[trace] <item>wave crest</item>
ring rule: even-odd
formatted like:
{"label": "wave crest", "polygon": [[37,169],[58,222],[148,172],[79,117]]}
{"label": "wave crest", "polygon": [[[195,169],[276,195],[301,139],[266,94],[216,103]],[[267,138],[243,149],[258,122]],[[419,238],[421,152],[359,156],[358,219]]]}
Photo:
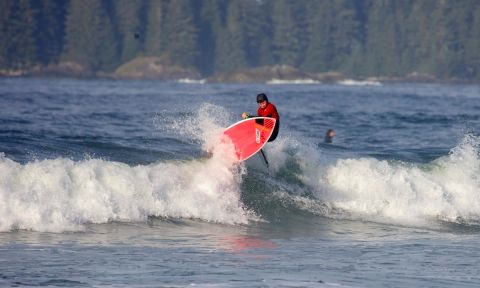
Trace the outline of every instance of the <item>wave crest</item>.
{"label": "wave crest", "polygon": [[[8,231],[14,229],[22,229],[57,232],[81,230],[85,223],[106,223],[110,221],[145,221],[149,216],[195,218],[207,221],[232,224],[245,223],[254,216],[242,206],[239,185],[243,171],[242,166],[234,166],[218,157],[205,160],[198,160],[187,162],[157,163],[146,166],[131,167],[122,163],[94,159],[75,162],[65,158],[32,162],[22,165],[2,156],[0,163],[0,231]],[[210,171],[215,171],[213,177]]]}
{"label": "wave crest", "polygon": [[[480,220],[480,163],[478,146],[479,138],[468,134],[458,146],[451,150],[450,154],[440,158],[426,165],[384,161],[371,158],[347,159],[341,159],[321,172],[315,186],[319,198],[336,208],[347,211],[350,217],[366,219],[377,221],[410,225],[424,225],[432,219],[438,219],[449,222],[476,223]],[[315,183],[311,178],[309,183]]]}

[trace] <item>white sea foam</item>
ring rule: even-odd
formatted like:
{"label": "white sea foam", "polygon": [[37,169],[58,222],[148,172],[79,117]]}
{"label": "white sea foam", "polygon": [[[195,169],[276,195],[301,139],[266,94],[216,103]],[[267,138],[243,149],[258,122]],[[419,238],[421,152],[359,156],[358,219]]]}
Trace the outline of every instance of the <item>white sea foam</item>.
{"label": "white sea foam", "polygon": [[206,79],[202,79],[198,80],[199,79],[181,78],[183,79],[178,79],[177,81],[178,83],[189,84],[204,84],[206,83]]}
{"label": "white sea foam", "polygon": [[306,165],[302,165],[302,180],[314,190],[317,197],[329,205],[342,211],[349,217],[368,220],[409,225],[426,225],[433,219],[451,222],[479,223],[480,219],[480,179],[479,138],[467,135],[464,140],[447,155],[425,165],[401,163],[396,163],[370,158],[348,159],[341,159],[330,165],[324,166]]}
{"label": "white sea foam", "polygon": [[4,157],[0,157],[0,224],[0,231],[8,231],[12,229],[29,229],[39,231],[61,231],[81,229],[81,225],[87,223],[105,223],[111,221],[145,221],[148,216],[198,218],[207,221],[226,223],[246,223],[250,215],[241,205],[239,184],[242,172],[241,168],[232,166],[225,157],[216,156],[202,161],[163,163],[131,167],[126,164],[95,159],[76,162],[68,159],[60,159],[37,161],[22,165]]}
{"label": "white sea foam", "polygon": [[374,80],[364,80],[362,81],[350,79],[346,79],[337,82],[338,84],[348,86],[382,86],[381,82]]}
{"label": "white sea foam", "polygon": [[322,82],[316,80],[310,79],[275,79],[275,78],[266,82],[266,84],[274,85],[277,84],[319,84]]}
{"label": "white sea foam", "polygon": [[243,164],[234,163],[231,144],[219,142],[219,134],[222,128],[215,122],[223,117],[209,117],[214,110],[228,118],[228,113],[213,109],[211,105],[205,104],[196,112],[202,117],[192,117],[171,122],[165,121],[161,124],[169,123],[171,129],[180,128],[177,133],[183,133],[202,142],[205,148],[215,146],[215,152],[212,158],[182,162],[176,161],[134,166],[98,159],[90,159],[78,161],[62,158],[20,164],[0,154],[0,231],[8,231],[14,229],[23,229],[58,232],[82,229],[84,223],[106,223],[110,221],[145,221],[149,216],[166,217],[197,218],[206,221],[231,224],[238,223],[245,223],[250,219],[256,219],[254,215],[243,207],[240,198],[240,188],[241,176],[245,173]]}

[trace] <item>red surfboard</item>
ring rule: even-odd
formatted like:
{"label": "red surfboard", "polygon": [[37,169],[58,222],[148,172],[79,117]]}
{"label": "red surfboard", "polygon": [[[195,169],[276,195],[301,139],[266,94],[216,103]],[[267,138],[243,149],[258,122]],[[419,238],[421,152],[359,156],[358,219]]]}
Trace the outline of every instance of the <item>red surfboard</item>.
{"label": "red surfboard", "polygon": [[233,144],[235,149],[235,153],[238,161],[244,161],[255,154],[265,145],[272,134],[276,123],[276,119],[268,117],[254,117],[256,118],[251,118],[240,121],[232,125],[225,130],[223,134],[229,138]]}

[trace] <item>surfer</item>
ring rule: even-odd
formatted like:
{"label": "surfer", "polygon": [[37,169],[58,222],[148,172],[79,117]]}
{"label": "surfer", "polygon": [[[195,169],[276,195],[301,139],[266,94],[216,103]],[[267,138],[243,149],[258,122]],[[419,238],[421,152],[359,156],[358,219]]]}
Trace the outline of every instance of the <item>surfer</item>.
{"label": "surfer", "polygon": [[272,134],[268,141],[269,142],[271,142],[275,140],[278,134],[279,130],[280,122],[280,118],[275,105],[269,102],[268,99],[267,95],[263,93],[261,93],[257,95],[257,102],[259,106],[258,110],[257,111],[258,116],[251,115],[246,112],[242,112],[242,118],[245,119],[255,117],[271,117],[276,119],[276,124],[275,126]]}
{"label": "surfer", "polygon": [[[273,142],[276,138],[278,134],[279,130],[280,122],[280,118],[275,105],[269,102],[266,94],[261,93],[257,95],[257,102],[259,106],[257,113],[259,115],[255,116],[251,115],[246,112],[242,112],[242,118],[245,119],[255,117],[271,117],[276,119],[276,123],[273,131],[271,136],[267,142]],[[260,152],[266,164],[267,168],[269,167],[269,163],[263,149],[260,149]]]}
{"label": "surfer", "polygon": [[336,135],[336,132],[332,129],[328,129],[325,136],[324,141],[326,143],[333,143],[333,139]]}

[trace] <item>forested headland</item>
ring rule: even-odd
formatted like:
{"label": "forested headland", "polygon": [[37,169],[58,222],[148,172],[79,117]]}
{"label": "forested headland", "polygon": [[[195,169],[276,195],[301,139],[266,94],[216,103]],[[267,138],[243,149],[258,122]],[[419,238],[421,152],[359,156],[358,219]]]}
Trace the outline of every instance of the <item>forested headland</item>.
{"label": "forested headland", "polygon": [[476,0],[219,0],[0,0],[0,74],[7,75],[38,73],[65,73],[70,75],[144,77],[206,77],[269,67],[289,67],[281,69],[314,75],[336,73],[350,77],[408,77],[412,75],[425,75],[430,79],[480,81],[480,1]]}

